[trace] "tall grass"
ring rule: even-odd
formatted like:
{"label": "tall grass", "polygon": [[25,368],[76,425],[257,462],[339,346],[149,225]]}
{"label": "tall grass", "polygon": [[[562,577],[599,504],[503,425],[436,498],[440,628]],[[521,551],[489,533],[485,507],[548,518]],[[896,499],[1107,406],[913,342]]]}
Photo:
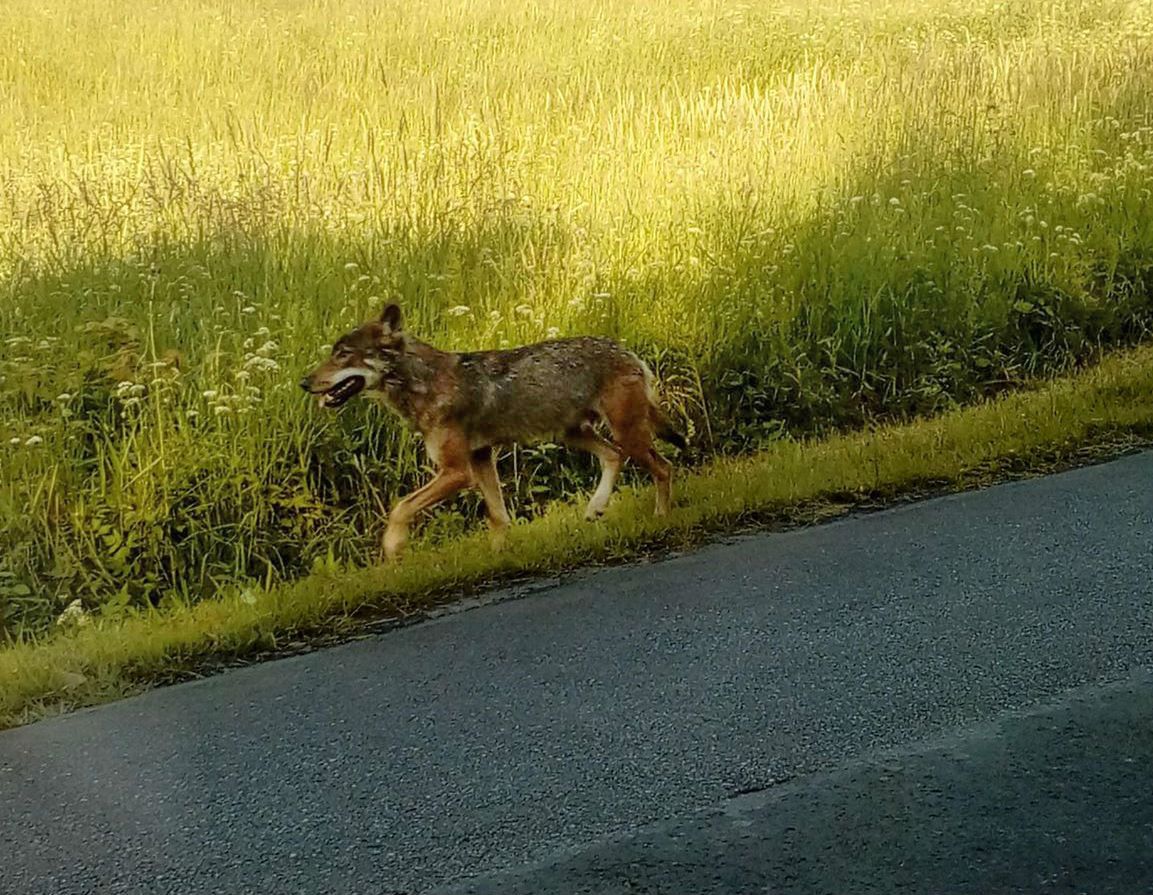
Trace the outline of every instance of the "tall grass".
{"label": "tall grass", "polygon": [[[76,598],[109,614],[142,603],[191,603],[228,583],[271,583],[331,564],[373,560],[385,507],[421,475],[416,441],[393,421],[364,407],[323,418],[293,388],[327,341],[388,298],[403,301],[412,327],[445,348],[497,347],[558,334],[601,332],[622,338],[651,360],[700,452],[734,453],[780,438],[939,410],[1071,366],[1107,346],[1140,340],[1153,320],[1153,3],[1082,0],[965,0],[744,4],[495,0],[367,3],[363,0],[156,3],[52,0],[0,7],[0,458],[0,631],[11,637],[41,630]],[[519,515],[588,484],[589,468],[546,446],[507,457]],[[457,530],[474,511],[467,500],[424,526],[431,537]]]}

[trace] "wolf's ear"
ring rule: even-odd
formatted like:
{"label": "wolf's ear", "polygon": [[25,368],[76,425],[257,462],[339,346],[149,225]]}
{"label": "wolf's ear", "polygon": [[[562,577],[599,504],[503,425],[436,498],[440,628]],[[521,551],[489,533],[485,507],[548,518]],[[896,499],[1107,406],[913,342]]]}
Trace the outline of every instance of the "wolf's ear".
{"label": "wolf's ear", "polygon": [[383,310],[380,317],[380,323],[384,327],[386,334],[399,334],[403,328],[403,316],[400,307],[394,303],[390,303]]}

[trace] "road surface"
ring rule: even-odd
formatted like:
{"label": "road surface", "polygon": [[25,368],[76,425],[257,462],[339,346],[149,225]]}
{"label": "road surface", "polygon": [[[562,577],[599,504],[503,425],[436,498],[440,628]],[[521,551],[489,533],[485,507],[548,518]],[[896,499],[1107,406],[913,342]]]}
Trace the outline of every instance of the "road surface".
{"label": "road surface", "polygon": [[745,536],[670,560],[575,575],[554,588],[320,652],[251,667],[0,734],[0,891],[7,895],[94,893],[669,893],[850,893],[1153,892],[1153,453],[787,533]]}

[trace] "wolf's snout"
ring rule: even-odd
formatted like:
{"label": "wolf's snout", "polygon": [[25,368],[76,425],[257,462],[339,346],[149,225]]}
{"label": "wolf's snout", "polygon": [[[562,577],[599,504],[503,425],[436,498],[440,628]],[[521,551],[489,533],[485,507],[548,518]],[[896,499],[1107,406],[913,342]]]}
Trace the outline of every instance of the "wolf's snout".
{"label": "wolf's snout", "polygon": [[307,392],[312,392],[312,381],[310,376],[305,376],[300,382],[299,384],[302,389]]}

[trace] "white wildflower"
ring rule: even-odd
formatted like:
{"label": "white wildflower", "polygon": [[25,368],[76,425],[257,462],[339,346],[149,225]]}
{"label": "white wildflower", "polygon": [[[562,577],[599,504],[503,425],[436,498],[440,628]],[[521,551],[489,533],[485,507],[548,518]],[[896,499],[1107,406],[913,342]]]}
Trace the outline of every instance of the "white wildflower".
{"label": "white wildflower", "polygon": [[271,358],[259,356],[251,356],[245,361],[244,366],[246,370],[253,370],[268,373],[280,372],[280,366],[277,361]]}
{"label": "white wildflower", "polygon": [[463,305],[457,305],[446,310],[446,314],[454,317],[458,317],[470,314],[471,310],[469,306]]}
{"label": "white wildflower", "polygon": [[81,600],[77,599],[71,602],[61,613],[56,620],[56,625],[62,627],[80,627],[89,624],[91,619],[88,613],[85,609]]}

